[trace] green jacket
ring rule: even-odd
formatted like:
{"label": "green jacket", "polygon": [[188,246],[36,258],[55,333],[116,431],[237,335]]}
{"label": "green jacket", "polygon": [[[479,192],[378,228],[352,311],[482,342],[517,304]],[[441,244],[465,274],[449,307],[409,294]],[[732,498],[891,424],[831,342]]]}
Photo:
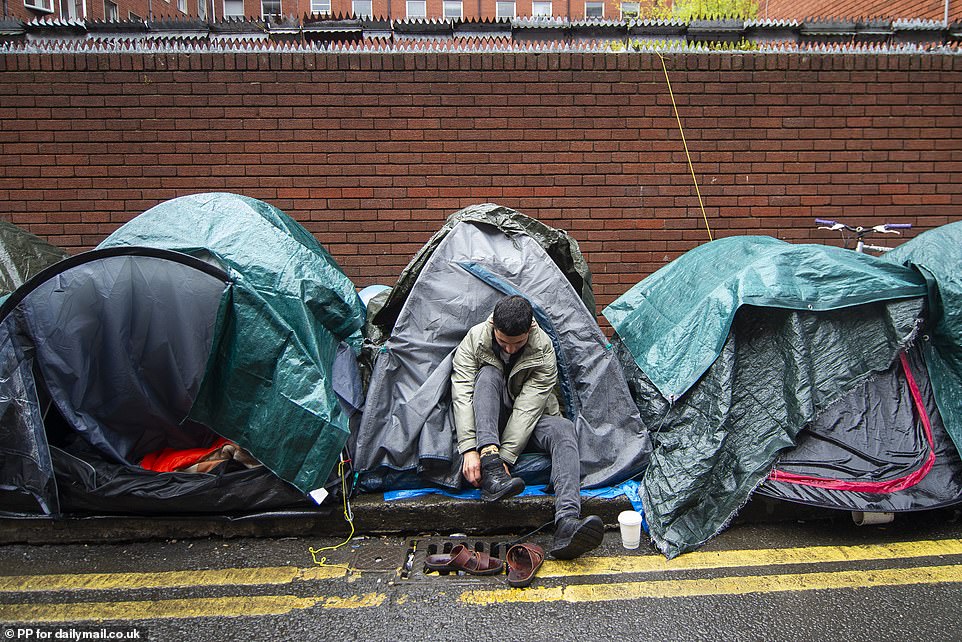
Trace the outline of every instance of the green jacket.
{"label": "green jacket", "polygon": [[[527,342],[508,376],[508,391],[514,405],[506,426],[502,433],[500,451],[501,458],[513,465],[525,447],[534,427],[544,414],[560,416],[560,405],[554,391],[558,380],[556,356],[550,338],[533,321]],[[471,328],[456,350],[453,359],[452,390],[452,404],[458,440],[458,452],[463,453],[477,447],[473,403],[475,379],[482,365],[493,365],[503,372],[505,366],[492,349],[493,333],[493,318],[489,319]]]}

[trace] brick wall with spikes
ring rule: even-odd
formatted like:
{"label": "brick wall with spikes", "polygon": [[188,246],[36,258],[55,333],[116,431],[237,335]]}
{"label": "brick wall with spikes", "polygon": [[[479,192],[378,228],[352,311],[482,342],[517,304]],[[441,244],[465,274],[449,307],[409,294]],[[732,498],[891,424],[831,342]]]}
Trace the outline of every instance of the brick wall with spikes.
{"label": "brick wall with spikes", "polygon": [[97,54],[0,54],[0,216],[75,253],[93,247],[125,221],[164,200],[194,192],[231,191],[269,201],[302,222],[332,253],[357,285],[392,284],[405,264],[449,214],[468,204],[497,201],[573,234],[591,264],[600,309],[646,275],[709,238],[671,100],[677,105],[707,220],[715,237],[759,233],[797,242],[838,242],[834,235],[814,229],[815,216],[859,223],[902,222],[917,226],[909,235],[962,218],[962,56],[951,54],[684,53],[664,54],[672,94],[659,56],[653,53],[347,54],[293,53]]}

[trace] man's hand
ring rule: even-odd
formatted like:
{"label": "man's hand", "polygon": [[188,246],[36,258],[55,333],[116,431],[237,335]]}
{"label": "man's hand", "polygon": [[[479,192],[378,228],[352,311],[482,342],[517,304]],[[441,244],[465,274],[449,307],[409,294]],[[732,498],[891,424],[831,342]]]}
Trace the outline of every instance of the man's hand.
{"label": "man's hand", "polygon": [[463,453],[463,461],[462,472],[465,479],[475,487],[479,487],[481,480],[481,471],[480,454],[475,450],[470,450]]}

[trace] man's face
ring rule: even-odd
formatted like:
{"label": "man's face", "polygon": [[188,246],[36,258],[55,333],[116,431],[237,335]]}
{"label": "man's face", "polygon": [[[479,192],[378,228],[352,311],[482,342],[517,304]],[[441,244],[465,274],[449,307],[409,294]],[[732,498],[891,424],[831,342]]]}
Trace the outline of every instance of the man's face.
{"label": "man's face", "polygon": [[503,333],[495,327],[494,333],[494,337],[501,349],[508,355],[512,355],[522,350],[526,344],[528,340],[529,333],[525,333],[515,336],[510,336]]}

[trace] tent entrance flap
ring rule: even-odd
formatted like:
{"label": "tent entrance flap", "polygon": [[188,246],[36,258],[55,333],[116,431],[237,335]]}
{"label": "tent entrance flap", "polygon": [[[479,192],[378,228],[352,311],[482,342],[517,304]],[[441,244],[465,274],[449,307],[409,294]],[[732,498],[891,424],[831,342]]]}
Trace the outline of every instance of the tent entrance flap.
{"label": "tent entrance flap", "polygon": [[[916,465],[906,471],[897,471],[898,476],[884,475],[872,475],[881,478],[869,481],[861,481],[853,479],[842,479],[788,472],[776,466],[768,477],[773,481],[847,491],[854,491],[876,493],[890,493],[909,488],[920,482],[933,467],[935,460],[934,444],[932,428],[928,413],[921,399],[921,394],[909,367],[906,356],[902,354],[899,358],[898,366],[903,374],[911,400],[907,407],[914,408],[920,429],[916,448],[906,453],[891,453],[887,460],[904,458],[907,454],[910,459],[917,459]],[[879,413],[871,413],[877,418]],[[800,449],[797,445],[794,452]],[[876,461],[885,461],[880,458]]]}
{"label": "tent entrance flap", "polygon": [[522,292],[503,279],[477,263],[471,262],[461,262],[460,266],[506,296],[523,296],[531,304],[534,316],[540,328],[546,332],[554,346],[557,362],[560,388],[563,399],[562,407],[567,418],[573,420],[579,412],[576,396],[572,394],[571,377],[566,355],[558,333],[545,309]]}
{"label": "tent entrance flap", "polygon": [[225,281],[178,262],[142,256],[117,256],[89,262],[65,272],[37,287],[30,297],[46,304],[21,307],[36,348],[37,363],[48,393],[69,424],[107,457],[119,463],[133,464],[149,452],[166,448],[197,448],[210,438],[210,432],[186,420],[201,385],[213,341],[220,302],[228,287]]}
{"label": "tent entrance flap", "polygon": [[35,496],[43,512],[56,515],[62,508],[50,449],[80,437],[109,461],[130,466],[148,452],[165,447],[189,447],[203,444],[213,436],[208,428],[186,420],[204,374],[217,324],[218,305],[230,286],[225,273],[189,257],[164,250],[92,251],[59,263],[35,276],[4,302],[0,324],[0,367],[5,384],[2,432],[4,447],[0,470],[3,486]]}
{"label": "tent entrance flap", "polygon": [[[944,426],[927,372],[922,348],[917,345],[907,350],[890,369],[867,381],[827,409],[799,435],[796,447],[782,454],[772,475],[756,490],[761,495],[815,506],[866,512],[899,512],[948,506],[962,501],[962,461]],[[812,483],[791,483],[798,478]]]}

